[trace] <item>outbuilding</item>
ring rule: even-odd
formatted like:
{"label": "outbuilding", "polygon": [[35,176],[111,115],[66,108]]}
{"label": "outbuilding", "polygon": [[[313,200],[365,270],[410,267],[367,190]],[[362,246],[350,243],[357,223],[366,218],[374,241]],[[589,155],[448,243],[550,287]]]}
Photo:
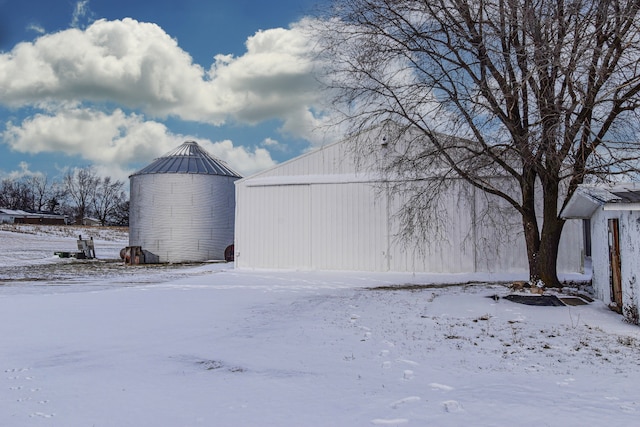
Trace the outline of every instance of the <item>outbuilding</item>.
{"label": "outbuilding", "polygon": [[129,246],[139,247],[144,251],[146,262],[193,262],[225,259],[225,249],[234,242],[235,182],[240,176],[222,161],[212,156],[194,141],[188,141],[130,176],[130,211]]}
{"label": "outbuilding", "polygon": [[67,221],[65,216],[50,212],[43,212],[19,210],[4,209],[0,209],[0,223],[2,223],[44,225],[65,225]]}
{"label": "outbuilding", "polygon": [[[487,196],[459,179],[451,183],[451,194],[447,194],[439,208],[437,232],[426,244],[419,239],[398,239],[400,200],[385,190],[385,181],[360,167],[346,141],[339,141],[236,182],[236,221],[235,262],[237,268],[262,268],[316,270],[338,270],[449,273],[521,273],[525,278],[528,274],[528,265],[520,218],[516,213],[508,214],[509,218],[486,219]],[[558,268],[560,272],[581,272],[583,267],[581,258],[582,240],[581,223],[569,222],[562,236]]]}
{"label": "outbuilding", "polygon": [[588,237],[592,266],[592,285],[597,297],[607,303],[613,309],[624,314],[627,319],[634,323],[638,323],[638,312],[640,289],[640,208],[640,183],[617,183],[619,184],[580,185],[561,213],[564,218],[577,219],[584,219],[588,225]]}

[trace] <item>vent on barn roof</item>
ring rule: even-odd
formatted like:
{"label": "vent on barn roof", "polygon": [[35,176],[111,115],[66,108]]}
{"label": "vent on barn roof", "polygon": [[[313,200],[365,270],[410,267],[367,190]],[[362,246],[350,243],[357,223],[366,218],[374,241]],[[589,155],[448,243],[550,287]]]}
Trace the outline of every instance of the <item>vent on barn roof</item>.
{"label": "vent on barn roof", "polygon": [[240,177],[240,175],[227,166],[224,162],[213,157],[203,149],[195,141],[187,141],[175,149],[158,158],[150,164],[132,175],[155,174],[171,173],[192,174],[221,175],[223,176]]}

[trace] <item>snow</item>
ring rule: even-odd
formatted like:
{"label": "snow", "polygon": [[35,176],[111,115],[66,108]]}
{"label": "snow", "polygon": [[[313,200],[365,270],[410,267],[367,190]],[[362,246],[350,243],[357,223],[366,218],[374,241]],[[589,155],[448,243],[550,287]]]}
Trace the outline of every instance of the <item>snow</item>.
{"label": "snow", "polygon": [[470,278],[398,274],[234,270],[231,264],[126,267],[108,260],[127,244],[125,233],[95,236],[97,261],[62,260],[52,257],[53,250],[74,250],[76,238],[37,230],[31,235],[0,230],[0,426],[426,426],[637,425],[640,402],[640,328],[627,324],[601,302],[572,307],[535,307],[487,297],[508,295],[509,291],[503,284],[479,283],[440,286],[437,282],[465,282]]}

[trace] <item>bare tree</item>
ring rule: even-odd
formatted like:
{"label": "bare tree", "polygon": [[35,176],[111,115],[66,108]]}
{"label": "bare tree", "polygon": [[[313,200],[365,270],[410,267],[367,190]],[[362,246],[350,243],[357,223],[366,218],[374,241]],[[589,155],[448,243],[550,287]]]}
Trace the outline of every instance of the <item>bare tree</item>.
{"label": "bare tree", "polygon": [[64,176],[64,187],[68,197],[72,200],[74,215],[77,223],[82,223],[82,221],[89,212],[94,200],[100,180],[94,168],[90,166],[82,168],[77,168],[70,171]]}
{"label": "bare tree", "polygon": [[64,183],[56,180],[52,182],[51,186],[49,188],[45,206],[47,211],[52,212],[60,213],[64,207],[64,203],[67,198],[67,191],[65,187]]}
{"label": "bare tree", "polygon": [[46,174],[37,173],[26,177],[26,181],[31,190],[33,199],[32,206],[32,210],[41,211],[48,208],[48,205],[52,194],[54,183],[51,182]]}
{"label": "bare tree", "polygon": [[119,207],[125,198],[125,195],[123,190],[124,184],[122,181],[118,180],[114,181],[109,177],[98,179],[95,195],[93,199],[93,207],[95,214],[102,225],[105,225],[116,216],[116,212]]}
{"label": "bare tree", "polygon": [[123,198],[117,206],[114,211],[112,219],[114,225],[121,226],[129,226],[129,214],[130,202],[128,198]]}
{"label": "bare tree", "polygon": [[0,183],[0,207],[11,209],[29,210],[32,209],[33,203],[33,194],[29,185],[26,184],[23,180],[17,179],[5,178]]}
{"label": "bare tree", "polygon": [[[370,134],[362,130],[378,127],[381,135],[393,135],[385,142],[395,155],[378,165],[389,176],[401,176],[412,182],[432,182],[427,191],[415,191],[403,208],[408,228],[428,222],[428,199],[443,188],[444,177],[456,177],[502,201],[520,214],[527,250],[531,280],[541,280],[548,285],[558,285],[557,260],[559,241],[565,221],[558,214],[578,185],[590,179],[610,179],[615,175],[637,173],[640,75],[640,25],[638,0],[337,0],[318,28],[327,71],[326,76],[335,109],[352,133],[354,149],[364,156],[371,151]],[[495,176],[510,177],[512,186],[496,185]],[[536,206],[542,204],[541,219],[536,214]]]}

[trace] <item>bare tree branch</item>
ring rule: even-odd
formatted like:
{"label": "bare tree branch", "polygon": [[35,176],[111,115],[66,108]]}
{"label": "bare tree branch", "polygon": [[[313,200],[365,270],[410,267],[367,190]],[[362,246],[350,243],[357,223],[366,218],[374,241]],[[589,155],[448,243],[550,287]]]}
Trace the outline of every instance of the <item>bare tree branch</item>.
{"label": "bare tree branch", "polygon": [[[520,214],[528,251],[531,278],[557,284],[556,263],[559,240],[565,222],[558,215],[579,184],[589,180],[606,180],[616,176],[637,174],[640,155],[638,140],[640,93],[640,0],[334,0],[332,7],[316,29],[328,70],[325,77],[341,126],[348,123],[354,151],[364,160],[373,153],[372,138],[388,137],[388,156],[375,162],[361,160],[387,177],[394,192],[404,193],[403,217],[406,235],[418,233],[438,219],[433,213],[437,206],[437,194],[447,191],[447,180],[456,179],[501,200]],[[508,177],[515,184],[506,188],[493,178]],[[542,205],[542,223],[536,215],[536,206]]]}

